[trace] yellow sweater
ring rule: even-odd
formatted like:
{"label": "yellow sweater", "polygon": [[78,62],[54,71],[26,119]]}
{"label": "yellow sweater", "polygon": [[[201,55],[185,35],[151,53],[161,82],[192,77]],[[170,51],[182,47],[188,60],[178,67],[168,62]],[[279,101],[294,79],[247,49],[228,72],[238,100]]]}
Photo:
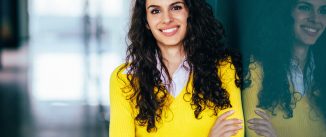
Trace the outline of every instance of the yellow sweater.
{"label": "yellow sweater", "polygon": [[[146,127],[139,126],[135,121],[135,117],[137,114],[134,103],[131,103],[130,100],[125,100],[129,93],[124,93],[122,88],[127,86],[127,76],[123,70],[118,74],[118,70],[122,67],[120,66],[112,73],[110,83],[110,132],[109,130],[110,137],[181,137],[207,137],[218,116],[213,116],[213,111],[208,109],[204,110],[201,114],[201,119],[196,119],[194,115],[194,111],[191,107],[190,103],[191,95],[186,94],[186,87],[184,87],[181,93],[175,98],[170,95],[168,99],[167,107],[163,111],[161,123],[156,122],[157,130],[158,131],[149,133],[146,131]],[[221,111],[217,114],[220,115],[229,110],[235,110],[235,113],[228,118],[234,118],[243,119],[242,104],[241,105],[240,89],[236,87],[234,82],[235,78],[235,71],[233,66],[229,63],[224,63],[224,65],[220,66],[219,73],[223,84],[222,85],[229,93],[231,103],[233,107]],[[236,135],[236,137],[243,137],[245,132],[241,129]],[[192,77],[191,77],[187,88],[192,92]],[[122,80],[116,76],[119,75]]]}
{"label": "yellow sweater", "polygon": [[[278,137],[326,137],[325,125],[322,123],[322,119],[318,117],[316,111],[313,110],[309,104],[307,96],[303,96],[297,103],[293,111],[293,118],[283,119],[284,113],[276,107],[276,116],[272,116],[270,112],[266,111],[271,117],[271,122],[275,130]],[[249,87],[242,92],[242,98],[243,102],[244,114],[246,121],[253,118],[261,118],[255,114],[254,110],[255,110],[258,103],[258,99],[257,95],[262,88],[263,73],[261,65],[258,63],[254,63],[250,65],[251,77],[252,82],[250,87]],[[258,135],[247,127],[248,125],[246,123],[246,137],[258,137]],[[294,90],[293,86],[289,87],[291,91],[295,91]],[[301,96],[298,92],[295,96],[297,97]],[[259,110],[265,111],[260,109]]]}

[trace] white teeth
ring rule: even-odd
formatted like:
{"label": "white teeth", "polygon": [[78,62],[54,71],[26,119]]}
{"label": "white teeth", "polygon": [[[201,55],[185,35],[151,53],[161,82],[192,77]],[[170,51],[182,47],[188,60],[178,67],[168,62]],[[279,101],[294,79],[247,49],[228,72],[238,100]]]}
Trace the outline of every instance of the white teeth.
{"label": "white teeth", "polygon": [[169,29],[161,30],[165,33],[169,33],[174,31],[178,28],[170,28],[172,29]]}
{"label": "white teeth", "polygon": [[317,29],[315,29],[308,27],[304,27],[305,30],[311,32],[315,33],[316,31],[317,33]]}

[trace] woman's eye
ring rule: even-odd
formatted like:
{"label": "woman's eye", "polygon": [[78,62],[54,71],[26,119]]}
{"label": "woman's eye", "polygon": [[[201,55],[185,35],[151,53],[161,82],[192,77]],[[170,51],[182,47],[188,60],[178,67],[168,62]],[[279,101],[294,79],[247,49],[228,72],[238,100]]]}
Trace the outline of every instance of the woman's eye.
{"label": "woman's eye", "polygon": [[156,14],[160,13],[160,10],[156,9],[152,9],[154,10],[151,10],[151,14]]}
{"label": "woman's eye", "polygon": [[302,11],[310,11],[311,9],[309,6],[305,5],[302,5],[298,6],[298,9]]}
{"label": "woman's eye", "polygon": [[180,6],[174,6],[173,5],[172,10],[181,10],[183,8]]}
{"label": "woman's eye", "polygon": [[319,13],[323,15],[326,15],[326,7],[322,7],[324,8],[320,9]]}

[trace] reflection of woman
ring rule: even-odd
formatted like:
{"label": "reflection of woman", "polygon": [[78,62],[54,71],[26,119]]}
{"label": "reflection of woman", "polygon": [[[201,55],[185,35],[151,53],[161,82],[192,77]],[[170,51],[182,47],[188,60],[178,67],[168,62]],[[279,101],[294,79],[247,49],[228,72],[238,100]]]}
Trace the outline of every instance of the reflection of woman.
{"label": "reflection of woman", "polygon": [[111,107],[110,122],[110,136],[114,137],[149,136],[161,136],[167,137],[174,136],[178,137],[185,136],[189,137],[226,136],[236,135],[243,136],[243,132],[241,119],[243,119],[240,92],[238,87],[239,83],[238,75],[240,71],[237,66],[236,59],[223,44],[223,30],[221,24],[215,20],[210,7],[204,0],[136,0],[134,5],[130,28],[128,35],[131,43],[128,47],[127,59],[126,63],[117,68],[113,73],[111,77],[110,88],[110,103]]}
{"label": "reflection of woman", "polygon": [[[273,13],[266,20],[262,18],[261,23],[267,20],[274,22],[265,23],[262,30],[266,39],[262,39],[255,40],[255,44],[260,44],[258,48],[260,53],[253,53],[249,67],[249,76],[251,83],[243,93],[243,97],[245,112],[245,117],[248,122],[246,133],[250,137],[259,135],[268,136],[293,137],[325,136],[326,112],[326,107],[325,103],[326,95],[325,83],[326,62],[323,60],[325,56],[323,52],[326,44],[326,33],[324,32],[326,25],[326,0],[289,0],[288,2],[278,1],[276,5],[280,6],[278,11],[273,11],[268,8],[264,9],[269,13]],[[272,3],[277,1],[274,1],[267,5],[274,5]],[[259,32],[254,33],[259,34]]]}

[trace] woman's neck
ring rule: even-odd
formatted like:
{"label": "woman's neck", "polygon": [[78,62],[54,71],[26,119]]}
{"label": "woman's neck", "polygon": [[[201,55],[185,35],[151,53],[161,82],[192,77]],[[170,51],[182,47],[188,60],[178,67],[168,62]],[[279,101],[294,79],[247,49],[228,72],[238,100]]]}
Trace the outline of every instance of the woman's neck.
{"label": "woman's neck", "polygon": [[185,57],[185,55],[184,51],[183,46],[173,46],[169,47],[165,46],[159,46],[160,49],[162,54],[164,66],[165,65],[167,68],[170,76],[174,75],[173,74],[176,70],[182,61]]}
{"label": "woman's neck", "polygon": [[303,70],[304,70],[307,58],[308,52],[310,46],[309,45],[295,44],[293,47],[293,53],[292,51],[293,57],[298,63],[302,71]]}

